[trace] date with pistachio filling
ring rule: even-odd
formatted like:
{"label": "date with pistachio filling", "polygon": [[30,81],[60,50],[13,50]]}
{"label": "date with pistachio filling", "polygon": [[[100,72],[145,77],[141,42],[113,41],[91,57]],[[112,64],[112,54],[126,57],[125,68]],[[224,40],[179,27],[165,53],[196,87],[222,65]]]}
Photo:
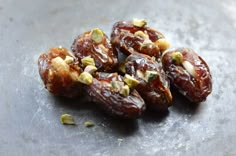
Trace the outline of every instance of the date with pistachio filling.
{"label": "date with pistachio filling", "polygon": [[133,76],[139,83],[134,88],[138,91],[145,101],[147,105],[148,108],[162,111],[166,111],[171,104],[172,100],[172,96],[169,87],[169,83],[168,79],[165,74],[163,69],[161,63],[159,63],[153,58],[147,55],[138,53],[133,53],[127,57],[124,64],[125,70],[126,73]]}
{"label": "date with pistachio filling", "polygon": [[96,66],[97,70],[97,71],[108,72],[115,71],[118,64],[118,58],[117,54],[113,49],[107,36],[102,30],[98,28],[95,28],[82,34],[77,37],[74,41],[71,47],[73,53],[78,60],[80,64],[80,65],[83,69],[88,65],[92,65]]}
{"label": "date with pistachio filling", "polygon": [[164,54],[162,58],[162,63],[165,71],[167,75],[170,80],[172,85],[176,87],[178,91],[191,101],[196,103],[204,101],[211,92],[212,90],[212,79],[210,71],[208,66],[206,62],[196,53],[191,49],[187,48],[180,48],[175,50],[169,51]]}
{"label": "date with pistachio filling", "polygon": [[154,29],[147,26],[147,22],[143,19],[133,19],[133,21],[120,21],[114,24],[112,30],[111,38],[111,42],[113,47],[117,52],[121,52],[125,54],[125,55],[129,55],[132,53],[136,52],[141,53],[159,58],[160,58],[163,52],[170,47],[170,43],[166,39],[163,34]]}
{"label": "date with pistachio filling", "polygon": [[81,96],[82,94],[82,84],[78,82],[78,79],[82,71],[78,64],[78,60],[74,57],[74,55],[65,48],[61,47],[58,47],[54,48],[50,48],[48,52],[41,55],[40,56],[38,60],[38,67],[40,76],[44,84],[46,89],[50,92],[56,95],[68,97],[74,97]]}
{"label": "date with pistachio filling", "polygon": [[86,90],[88,94],[89,99],[109,114],[116,117],[132,119],[139,117],[145,109],[145,104],[143,100],[139,94],[135,89],[129,87],[130,83],[131,80],[132,82],[131,84],[133,84],[133,77],[127,84],[124,80],[124,78],[116,73],[104,73],[98,72],[94,77],[92,84],[86,86]]}

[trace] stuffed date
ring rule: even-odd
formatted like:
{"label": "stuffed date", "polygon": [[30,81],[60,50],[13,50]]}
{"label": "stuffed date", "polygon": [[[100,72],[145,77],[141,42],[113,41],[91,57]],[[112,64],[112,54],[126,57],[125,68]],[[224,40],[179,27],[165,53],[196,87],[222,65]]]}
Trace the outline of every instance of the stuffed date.
{"label": "stuffed date", "polygon": [[117,52],[121,52],[125,54],[126,55],[128,55],[136,51],[137,52],[152,56],[159,58],[160,58],[162,52],[169,48],[169,42],[165,39],[164,35],[157,31],[151,28],[146,26],[147,22],[144,20],[135,19],[131,22],[132,21],[121,21],[114,24],[112,30],[111,38],[111,42],[113,47]]}
{"label": "stuffed date", "polygon": [[89,58],[94,59],[95,63],[96,68],[97,66],[98,71],[106,72],[110,72],[116,69],[118,62],[117,57],[117,53],[114,52],[111,46],[110,41],[103,31],[101,29],[95,28],[78,36],[74,41],[71,47],[72,51],[76,57],[77,57],[81,67],[83,68],[84,64],[81,60]]}
{"label": "stuffed date", "polygon": [[212,79],[211,75],[210,70],[206,62],[191,49],[187,48],[180,48],[175,50],[167,52],[163,55],[162,59],[162,63],[165,71],[167,75],[170,80],[171,84],[176,87],[179,92],[181,93],[192,102],[197,103],[204,101],[211,92],[212,90]]}
{"label": "stuffed date", "polygon": [[45,53],[39,56],[38,63],[39,73],[44,83],[46,89],[53,94],[67,97],[71,97],[80,96],[81,94],[82,86],[78,81],[79,75],[80,75],[82,71],[78,64],[77,60],[67,49],[60,47],[56,48],[51,48],[48,53]]}
{"label": "stuffed date", "polygon": [[129,74],[133,76],[140,82],[135,88],[140,94],[143,98],[148,108],[162,111],[166,111],[171,104],[172,100],[172,96],[170,91],[169,88],[169,81],[165,74],[164,70],[162,69],[162,65],[156,61],[154,57],[151,57],[144,54],[137,53],[133,53],[126,58],[124,65],[124,72]]}
{"label": "stuffed date", "polygon": [[93,80],[92,84],[86,86],[86,90],[91,101],[97,104],[104,110],[113,116],[115,116],[123,118],[133,119],[139,117],[145,109],[145,104],[142,98],[136,90],[131,87],[131,84],[136,83],[131,79],[125,79],[121,76],[116,73],[109,73],[97,72],[94,77]]}

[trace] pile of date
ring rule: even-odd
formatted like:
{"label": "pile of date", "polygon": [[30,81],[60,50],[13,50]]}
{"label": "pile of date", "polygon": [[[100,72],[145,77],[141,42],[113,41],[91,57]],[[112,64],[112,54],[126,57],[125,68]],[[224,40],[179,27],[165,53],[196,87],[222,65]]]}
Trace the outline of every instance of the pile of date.
{"label": "pile of date", "polygon": [[107,113],[116,117],[128,119],[134,119],[140,117],[146,109],[154,110],[158,112],[167,111],[172,104],[172,95],[170,89],[171,86],[185,97],[192,103],[199,103],[205,100],[212,90],[212,80],[209,68],[205,61],[196,53],[192,49],[186,48],[178,48],[168,51],[170,45],[164,35],[156,30],[147,26],[147,22],[142,19],[134,19],[131,21],[121,21],[114,24],[110,38],[99,28],[95,28],[80,35],[75,39],[71,47],[71,51],[61,46],[49,49],[47,53],[40,55],[38,62],[39,73],[47,90],[55,95],[72,98],[77,97],[85,97],[91,102],[98,106]]}

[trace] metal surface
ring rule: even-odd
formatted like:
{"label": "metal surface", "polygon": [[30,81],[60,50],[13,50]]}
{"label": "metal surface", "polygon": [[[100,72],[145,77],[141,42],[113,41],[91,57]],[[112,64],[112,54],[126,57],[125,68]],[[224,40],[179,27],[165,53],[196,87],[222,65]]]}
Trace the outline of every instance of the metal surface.
{"label": "metal surface", "polygon": [[[207,1],[203,0],[189,1],[162,0],[138,1],[131,0],[113,1],[105,0],[101,1],[59,0],[40,0],[36,1],[28,0],[0,0],[0,86],[1,90],[0,99],[0,156],[21,156],[40,155],[44,156],[83,155],[113,156],[128,155],[144,155],[203,156],[236,156],[236,114],[235,105],[236,89],[235,85],[236,75],[235,61],[236,55],[236,2],[232,0],[211,0]],[[197,107],[190,107],[187,102],[178,95],[174,95],[174,106],[169,109],[169,113],[165,115],[158,115],[158,113],[145,113],[143,117],[135,121],[126,122],[112,119],[105,115],[95,107],[80,100],[70,100],[54,97],[45,90],[38,74],[37,63],[38,56],[50,47],[62,45],[69,48],[75,37],[79,34],[94,27],[100,27],[109,35],[113,23],[119,20],[128,20],[134,17],[143,18],[149,21],[149,25],[161,31],[170,41],[173,47],[190,47],[197,51],[209,64],[213,77],[214,84],[213,91],[206,101],[202,103]],[[71,113],[77,122],[77,126],[65,126],[59,123],[59,118],[62,113]],[[83,127],[83,121],[93,120],[97,124],[91,128]]]}

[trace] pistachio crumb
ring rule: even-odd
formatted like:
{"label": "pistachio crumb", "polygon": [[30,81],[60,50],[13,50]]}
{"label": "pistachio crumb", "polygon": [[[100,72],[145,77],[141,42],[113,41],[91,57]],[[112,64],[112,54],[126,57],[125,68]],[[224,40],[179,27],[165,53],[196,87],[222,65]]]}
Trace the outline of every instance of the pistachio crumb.
{"label": "pistachio crumb", "polygon": [[85,127],[91,127],[95,126],[95,123],[92,121],[85,121],[84,124]]}
{"label": "pistachio crumb", "polygon": [[93,82],[93,77],[90,73],[86,72],[82,72],[79,76],[78,81],[84,84],[89,85]]}
{"label": "pistachio crumb", "polygon": [[75,125],[75,122],[73,117],[69,114],[62,114],[60,118],[60,122],[63,124],[70,125]]}
{"label": "pistachio crumb", "polygon": [[130,94],[130,89],[128,85],[126,85],[122,87],[120,91],[120,94],[126,97]]}
{"label": "pistachio crumb", "polygon": [[148,24],[147,23],[144,19],[138,19],[134,18],[132,24],[137,27],[143,27]]}
{"label": "pistachio crumb", "polygon": [[158,72],[156,71],[151,71],[147,70],[145,73],[145,80],[146,82],[150,82],[155,79],[157,78],[158,74]]}
{"label": "pistachio crumb", "polygon": [[89,56],[82,58],[81,61],[84,66],[86,66],[90,65],[95,66],[95,62],[94,59]]}
{"label": "pistachio crumb", "polygon": [[84,70],[84,72],[87,72],[91,74],[95,73],[97,70],[97,68],[95,66],[91,65],[87,65]]}
{"label": "pistachio crumb", "polygon": [[91,36],[92,40],[98,44],[102,42],[104,35],[102,30],[98,28],[96,28],[91,31]]}
{"label": "pistachio crumb", "polygon": [[159,48],[161,51],[164,51],[170,47],[170,45],[169,41],[164,38],[160,38],[162,39],[157,39],[159,40],[155,41],[155,43]]}
{"label": "pistachio crumb", "polygon": [[124,78],[124,82],[130,87],[128,88],[133,88],[137,86],[139,83],[140,82],[133,77],[128,74],[125,74]]}
{"label": "pistachio crumb", "polygon": [[174,52],[171,54],[172,62],[177,65],[181,64],[183,61],[183,56],[181,52],[175,51],[177,52]]}

